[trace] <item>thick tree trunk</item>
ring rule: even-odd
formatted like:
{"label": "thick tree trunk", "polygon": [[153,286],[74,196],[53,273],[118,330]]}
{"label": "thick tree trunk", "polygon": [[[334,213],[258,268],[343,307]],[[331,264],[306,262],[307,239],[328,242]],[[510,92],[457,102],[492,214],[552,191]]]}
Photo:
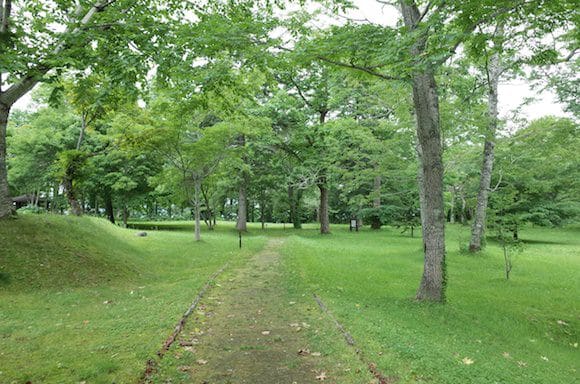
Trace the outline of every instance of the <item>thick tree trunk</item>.
{"label": "thick tree trunk", "polygon": [[[470,252],[476,252],[481,250],[483,241],[485,234],[486,216],[486,212],[493,168],[494,156],[495,137],[498,125],[498,87],[501,70],[499,54],[495,52],[490,59],[488,66],[488,113],[489,123],[484,146],[482,166],[476,207],[469,247]],[[497,32],[500,38],[503,36],[503,28],[501,24],[498,27]]]}
{"label": "thick tree trunk", "polygon": [[6,131],[10,111],[10,107],[0,103],[0,219],[4,219],[13,216],[13,205],[8,186],[7,163]]}
{"label": "thick tree trunk", "polygon": [[200,225],[201,208],[200,210],[201,203],[200,199],[201,185],[201,181],[197,179],[194,181],[195,187],[194,199],[195,213],[195,240],[200,242],[201,238],[200,230],[201,224]]}
{"label": "thick tree trunk", "polygon": [[329,203],[328,205],[329,192],[326,185],[326,178],[321,178],[318,183],[318,187],[320,191],[320,204],[319,208],[320,224],[320,234],[330,234],[329,211]]}
{"label": "thick tree trunk", "polygon": [[379,211],[381,206],[381,175],[376,175],[374,179],[373,191],[374,193],[373,203],[373,207],[376,212],[371,221],[371,228],[377,230],[381,228],[382,224],[380,215]]}
{"label": "thick tree trunk", "polygon": [[236,227],[238,231],[247,231],[247,204],[246,183],[244,177],[240,184],[239,189],[238,212],[237,224]]}
{"label": "thick tree trunk", "polygon": [[113,205],[112,196],[108,193],[104,196],[105,204],[105,209],[108,220],[112,223],[115,224],[114,208]]}
{"label": "thick tree trunk", "polygon": [[[443,193],[443,173],[442,150],[437,89],[433,69],[423,64],[417,67],[413,75],[413,99],[417,122],[417,135],[421,151],[424,201],[421,209],[425,255],[423,276],[416,296],[418,300],[437,301],[444,301],[445,297],[446,270],[445,259],[445,215]],[[420,20],[420,13],[415,3],[404,0],[399,0],[405,24],[409,29],[410,34],[415,30]],[[420,36],[410,52],[418,59],[425,50],[426,38]]]}
{"label": "thick tree trunk", "polygon": [[440,134],[438,100],[435,80],[432,72],[428,72],[415,75],[413,83],[413,95],[417,118],[417,133],[422,151],[422,167],[424,202],[421,210],[423,227],[423,235],[425,251],[424,271],[417,295],[418,300],[444,301],[445,289],[445,241],[444,226],[445,222],[443,192],[443,174],[442,151]]}
{"label": "thick tree trunk", "polygon": [[70,177],[66,177],[63,181],[63,185],[65,190],[65,193],[71,209],[71,213],[76,216],[82,216],[82,208],[76,196],[76,193],[74,189],[73,181]]}

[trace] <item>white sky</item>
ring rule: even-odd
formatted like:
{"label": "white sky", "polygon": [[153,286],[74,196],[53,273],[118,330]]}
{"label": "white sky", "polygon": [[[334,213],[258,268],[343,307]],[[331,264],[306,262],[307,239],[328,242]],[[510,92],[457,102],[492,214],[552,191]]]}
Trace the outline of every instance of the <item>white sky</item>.
{"label": "white sky", "polygon": [[[514,80],[500,84],[499,93],[499,108],[501,117],[508,119],[513,115],[512,111],[518,108],[526,98],[534,97],[535,101],[521,108],[520,117],[531,120],[548,115],[567,116],[561,106],[557,101],[554,93],[547,91],[542,92],[532,91],[527,83],[521,80]],[[399,13],[395,8],[381,4],[375,0],[353,0],[353,2],[358,8],[358,10],[350,10],[347,15],[343,15],[343,19],[346,17],[354,19],[368,20],[373,23],[394,26],[399,18]],[[26,109],[33,107],[29,93],[16,103],[15,108]]]}

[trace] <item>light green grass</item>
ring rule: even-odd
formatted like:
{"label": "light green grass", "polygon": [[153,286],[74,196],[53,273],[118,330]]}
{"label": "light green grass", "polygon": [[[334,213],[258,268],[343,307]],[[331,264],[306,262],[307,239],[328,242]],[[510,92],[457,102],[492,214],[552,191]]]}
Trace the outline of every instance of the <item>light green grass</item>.
{"label": "light green grass", "polygon": [[259,236],[247,237],[242,251],[238,249],[237,234],[225,227],[220,231],[203,233],[203,242],[195,243],[190,232],[149,232],[148,237],[135,237],[135,231],[120,229],[101,219],[48,216],[21,216],[15,220],[0,222],[0,341],[0,383],[23,383],[29,380],[34,383],[71,383],[85,381],[92,383],[134,383],[143,371],[146,360],[156,352],[208,277],[228,260],[234,265],[262,247],[265,239]]}
{"label": "light green grass", "polygon": [[[351,233],[335,226],[332,235],[322,237],[314,234],[294,235],[287,240],[283,253],[286,257],[289,295],[313,292],[319,294],[339,319],[353,335],[370,360],[377,363],[383,374],[399,377],[401,383],[429,382],[434,383],[541,383],[566,384],[578,382],[580,355],[578,347],[580,323],[580,232],[577,228],[557,230],[530,228],[523,231],[522,236],[527,242],[524,252],[516,256],[510,282],[504,279],[503,257],[497,244],[490,243],[484,254],[476,256],[461,254],[460,242],[467,241],[469,228],[450,225],[447,230],[448,270],[448,301],[446,305],[416,303],[413,298],[421,276],[422,262],[421,240],[401,235],[398,230],[386,228],[377,232],[366,231]],[[464,364],[465,357],[472,360],[473,364]]]}
{"label": "light green grass", "polygon": [[[413,299],[422,271],[421,238],[410,238],[391,228],[374,231],[349,232],[346,226],[332,226],[332,235],[319,236],[316,223],[299,230],[272,224],[263,232],[259,223],[251,225],[240,252],[233,223],[219,223],[216,232],[203,231],[201,243],[194,243],[191,222],[158,222],[158,227],[173,226],[174,231],[151,231],[144,239],[99,219],[24,215],[17,220],[0,223],[0,383],[42,382],[135,383],[147,359],[155,353],[208,277],[229,259],[234,268],[260,249],[268,236],[288,236],[283,249],[285,278],[282,282],[288,291],[288,300],[303,301],[316,291],[355,338],[367,359],[377,364],[385,376],[397,376],[400,383],[570,383],[579,382],[580,276],[580,228],[558,229],[525,228],[521,234],[526,243],[524,252],[516,256],[511,281],[504,280],[502,251],[492,241],[484,253],[475,257],[458,251],[468,237],[468,227],[448,226],[447,235],[449,285],[447,305],[419,304]],[[345,355],[346,349],[329,340],[338,336],[333,334],[309,333],[312,349],[328,355]],[[474,363],[463,364],[466,357]],[[319,311],[312,302],[311,311]]]}

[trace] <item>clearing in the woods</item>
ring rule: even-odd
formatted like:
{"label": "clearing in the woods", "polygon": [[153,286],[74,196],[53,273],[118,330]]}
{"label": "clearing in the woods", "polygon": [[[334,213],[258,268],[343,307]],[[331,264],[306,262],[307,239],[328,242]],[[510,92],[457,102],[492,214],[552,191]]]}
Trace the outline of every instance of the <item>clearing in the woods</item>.
{"label": "clearing in the woods", "polygon": [[[484,253],[475,257],[461,251],[470,229],[456,224],[447,227],[448,297],[446,305],[418,303],[413,299],[422,271],[422,247],[419,233],[413,238],[395,228],[349,232],[346,226],[333,225],[331,235],[321,236],[313,224],[300,231],[270,224],[265,231],[251,225],[240,250],[233,223],[218,223],[216,231],[204,231],[201,243],[194,241],[190,223],[146,223],[161,230],[148,230],[147,237],[135,237],[135,231],[118,228],[101,219],[22,214],[17,220],[0,222],[0,383],[138,383],[145,372],[147,361],[153,361],[148,379],[151,383],[344,383],[348,384],[389,383],[475,384],[500,383],[520,384],[541,383],[568,384],[578,381],[580,264],[578,226],[559,229],[522,228],[524,251],[514,255],[514,265],[509,282],[504,278],[502,249],[491,238]],[[174,331],[177,323],[205,286],[205,293],[162,360],[156,354]],[[333,321],[334,317],[355,340],[355,346],[349,346]],[[325,313],[313,298],[316,293],[331,313]],[[226,265],[222,273],[210,278]]]}

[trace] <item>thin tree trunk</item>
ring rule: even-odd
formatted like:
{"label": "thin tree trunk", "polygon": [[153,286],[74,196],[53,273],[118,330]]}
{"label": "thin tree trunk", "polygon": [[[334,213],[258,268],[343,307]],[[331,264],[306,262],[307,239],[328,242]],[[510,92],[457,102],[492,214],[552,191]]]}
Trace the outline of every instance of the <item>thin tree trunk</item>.
{"label": "thin tree trunk", "polygon": [[371,228],[377,230],[381,228],[382,224],[380,215],[381,201],[381,175],[376,175],[374,179],[373,191],[374,193],[373,203],[373,207],[375,210],[375,214],[372,219],[371,224]]}
{"label": "thin tree trunk", "polygon": [[461,224],[465,224],[467,219],[466,218],[466,204],[467,206],[465,192],[463,186],[461,186],[460,192],[461,205],[460,220]]}
{"label": "thin tree trunk", "polygon": [[239,189],[238,213],[237,225],[236,227],[238,231],[247,231],[247,206],[246,183],[244,177],[240,184]]}
{"label": "thin tree trunk", "polygon": [[329,214],[329,210],[328,197],[329,197],[328,190],[326,184],[326,178],[322,177],[319,181],[318,186],[320,193],[320,206],[319,210],[320,222],[320,234],[330,234]]}
{"label": "thin tree trunk", "polygon": [[449,220],[451,224],[455,223],[455,206],[456,194],[456,190],[455,186],[453,186],[450,188],[451,196],[451,202],[450,215]]}
{"label": "thin tree trunk", "polygon": [[[421,149],[424,202],[421,209],[425,252],[424,269],[420,285],[416,296],[418,300],[437,301],[444,301],[445,297],[446,270],[445,261],[445,214],[443,194],[443,172],[442,151],[437,88],[433,68],[420,66],[413,72],[413,99],[417,121],[417,135]],[[405,24],[411,33],[415,30],[421,18],[420,13],[415,3],[404,0],[399,0]],[[426,39],[424,36],[419,38],[410,52],[418,59],[425,50]]]}
{"label": "thin tree trunk", "polygon": [[[500,65],[500,59],[498,51],[494,52],[489,61],[487,70],[488,80],[488,113],[489,123],[484,146],[482,166],[476,207],[469,247],[470,252],[477,252],[481,250],[485,234],[486,218],[486,212],[493,168],[494,156],[495,137],[498,126],[498,89],[499,81],[502,69]],[[501,39],[503,36],[503,26],[500,22],[496,31],[496,35]]]}
{"label": "thin tree trunk", "polygon": [[261,229],[265,229],[265,197],[262,193],[260,200],[260,213]]}
{"label": "thin tree trunk", "polygon": [[214,213],[213,214],[213,209],[210,208],[210,204],[209,197],[206,190],[202,187],[204,186],[200,186],[200,190],[204,200],[206,207],[207,216],[204,220],[209,230],[213,230],[214,228],[214,223],[212,220]]}
{"label": "thin tree trunk", "polygon": [[12,199],[9,193],[7,171],[7,161],[6,134],[7,126],[10,110],[10,106],[0,103],[0,219],[11,217],[14,213],[13,208]]}
{"label": "thin tree trunk", "polygon": [[201,181],[197,177],[194,182],[195,186],[194,202],[195,210],[195,238],[196,242],[201,240],[200,229],[201,224],[200,223],[200,219],[201,211],[200,206],[201,204],[200,199]]}
{"label": "thin tree trunk", "polygon": [[86,129],[86,113],[82,112],[84,113],[81,113],[81,129],[79,133],[79,136],[77,141],[76,150],[80,150],[84,137]]}
{"label": "thin tree trunk", "polygon": [[122,216],[123,222],[124,229],[128,227],[128,221],[129,213],[128,208],[126,202],[124,202],[123,205],[123,209],[122,213],[123,217]]}

